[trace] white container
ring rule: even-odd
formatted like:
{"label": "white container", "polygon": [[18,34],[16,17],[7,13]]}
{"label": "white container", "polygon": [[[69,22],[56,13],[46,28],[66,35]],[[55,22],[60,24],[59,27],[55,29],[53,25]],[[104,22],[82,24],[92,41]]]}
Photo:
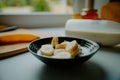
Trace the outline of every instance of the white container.
{"label": "white container", "polygon": [[65,28],[65,32],[66,36],[68,36],[80,38],[85,38],[90,39],[97,42],[101,43],[103,45],[110,46],[120,44],[120,23],[115,22],[106,20],[91,20],[75,19],[70,19],[72,20],[68,20],[66,23]]}

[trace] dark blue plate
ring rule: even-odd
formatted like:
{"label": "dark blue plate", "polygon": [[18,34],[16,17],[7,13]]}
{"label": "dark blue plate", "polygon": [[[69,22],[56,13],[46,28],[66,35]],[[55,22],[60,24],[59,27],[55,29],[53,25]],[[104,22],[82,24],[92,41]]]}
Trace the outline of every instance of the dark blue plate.
{"label": "dark blue plate", "polygon": [[39,55],[38,56],[37,51],[40,49],[41,45],[48,44],[50,44],[52,39],[52,37],[48,37],[50,38],[45,38],[41,39],[31,42],[28,48],[31,53],[37,58],[43,62],[49,65],[62,65],[60,66],[64,65],[62,66],[67,65],[80,64],[86,61],[92,57],[98,50],[100,48],[99,44],[93,41],[87,39],[83,39],[70,37],[59,37],[59,43],[63,42],[64,41],[71,41],[76,40],[78,43],[79,44],[81,45],[82,53],[81,55],[74,57],[76,58],[64,59],[60,59],[45,57],[41,55]]}

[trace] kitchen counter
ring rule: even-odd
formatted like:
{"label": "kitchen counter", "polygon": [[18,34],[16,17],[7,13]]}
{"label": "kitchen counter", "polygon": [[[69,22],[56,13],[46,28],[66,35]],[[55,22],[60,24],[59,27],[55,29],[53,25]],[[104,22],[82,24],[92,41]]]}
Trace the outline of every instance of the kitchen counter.
{"label": "kitchen counter", "polygon": [[[52,67],[48,66],[40,61],[36,58],[29,52],[23,53],[25,54],[21,54],[5,59],[1,60],[0,63],[0,80],[120,80],[120,48],[110,47],[101,47],[101,49],[88,61],[81,65],[79,65],[72,67],[62,68]],[[44,28],[30,29],[36,32],[45,32],[54,34],[58,34],[59,36],[63,36],[65,35],[65,31],[63,27],[58,27],[54,28],[50,27],[52,28]]]}

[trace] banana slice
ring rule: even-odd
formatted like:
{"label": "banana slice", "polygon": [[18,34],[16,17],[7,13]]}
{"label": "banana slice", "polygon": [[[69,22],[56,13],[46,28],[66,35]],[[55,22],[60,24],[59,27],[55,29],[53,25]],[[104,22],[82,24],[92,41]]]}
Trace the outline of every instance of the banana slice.
{"label": "banana slice", "polygon": [[65,49],[55,49],[54,51],[54,55],[59,54],[61,52],[65,52]]}
{"label": "banana slice", "polygon": [[52,42],[51,40],[51,44],[46,44],[41,46],[41,47],[38,51],[37,53],[42,55],[45,56],[49,57],[54,58],[62,59],[75,57],[76,55],[80,54],[81,51],[80,46],[77,42],[76,40],[70,41],[72,42],[65,41],[59,44],[58,43],[58,37],[53,37]]}
{"label": "banana slice", "polygon": [[72,57],[74,57],[79,54],[80,54],[80,49],[78,47],[76,50],[71,52],[72,53]]}
{"label": "banana slice", "polygon": [[71,58],[71,54],[68,52],[64,52],[66,51],[62,52],[61,52],[51,57],[53,58],[62,59]]}
{"label": "banana slice", "polygon": [[60,44],[58,44],[54,47],[57,49],[65,49],[68,43],[69,44],[71,42],[65,41]]}
{"label": "banana slice", "polygon": [[69,52],[73,57],[77,55],[79,50],[80,50],[79,47],[79,46],[76,40],[71,41],[73,42],[69,42],[71,43],[67,45],[65,49],[65,50]]}
{"label": "banana slice", "polygon": [[54,49],[52,45],[50,44],[45,44],[47,45],[42,45],[40,49],[42,55],[48,56],[52,56],[54,52]]}
{"label": "banana slice", "polygon": [[51,40],[51,44],[54,48],[58,43],[58,37],[53,37],[52,42]]}

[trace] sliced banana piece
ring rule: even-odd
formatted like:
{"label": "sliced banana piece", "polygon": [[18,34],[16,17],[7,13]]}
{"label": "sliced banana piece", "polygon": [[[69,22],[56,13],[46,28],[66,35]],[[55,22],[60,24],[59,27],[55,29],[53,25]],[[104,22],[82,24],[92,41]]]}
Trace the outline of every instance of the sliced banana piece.
{"label": "sliced banana piece", "polygon": [[54,49],[52,45],[50,44],[45,44],[47,45],[42,45],[40,49],[42,55],[48,56],[52,56],[54,52]]}
{"label": "sliced banana piece", "polygon": [[76,50],[71,52],[72,53],[72,57],[74,57],[79,54],[80,54],[80,49],[78,47]]}
{"label": "sliced banana piece", "polygon": [[51,42],[51,44],[54,48],[58,43],[58,37],[56,36],[55,38],[54,36]]}
{"label": "sliced banana piece", "polygon": [[58,37],[53,37],[52,42],[51,40],[51,44],[47,44],[40,46],[42,47],[38,50],[37,54],[40,54],[44,56],[54,58],[63,59],[75,57],[77,55],[81,53],[81,49],[79,48],[81,48],[79,44],[78,44],[76,40],[70,41],[72,42],[67,41],[61,42],[63,43],[58,44]]}
{"label": "sliced banana piece", "polygon": [[42,55],[41,52],[40,48],[37,52],[38,55]]}
{"label": "sliced banana piece", "polygon": [[59,54],[61,52],[65,52],[65,49],[55,49],[54,51],[54,55]]}
{"label": "sliced banana piece", "polygon": [[55,48],[58,49],[65,49],[68,43],[69,44],[71,42],[65,41],[61,43],[56,45]]}
{"label": "sliced banana piece", "polygon": [[63,59],[71,58],[71,54],[68,52],[61,52],[57,54],[52,56],[52,58]]}
{"label": "sliced banana piece", "polygon": [[79,53],[76,53],[79,51],[79,47],[77,42],[78,41],[74,40],[68,44],[65,49],[67,51],[74,57],[75,56]]}

